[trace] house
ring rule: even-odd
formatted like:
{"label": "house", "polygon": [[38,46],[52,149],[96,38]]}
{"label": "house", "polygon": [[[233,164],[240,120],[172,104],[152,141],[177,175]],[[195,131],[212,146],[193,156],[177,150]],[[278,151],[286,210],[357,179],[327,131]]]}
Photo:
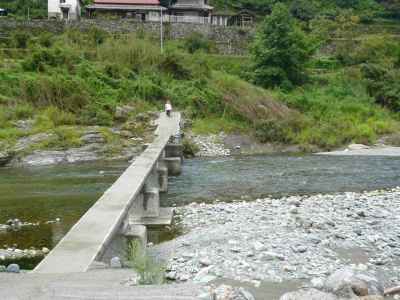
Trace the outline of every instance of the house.
{"label": "house", "polygon": [[160,14],[162,11],[166,11],[166,8],[161,6],[159,0],[94,0],[93,4],[86,6],[86,10],[89,17],[106,16],[118,16],[122,18],[133,18],[142,21],[160,21]]}
{"label": "house", "polygon": [[48,18],[50,19],[67,20],[77,20],[80,18],[81,14],[82,0],[48,0]]}
{"label": "house", "polygon": [[207,0],[177,0],[176,2],[168,7],[168,13],[170,22],[191,23],[211,23],[211,18],[213,7],[209,5]]}
{"label": "house", "polygon": [[243,10],[237,13],[233,12],[217,12],[213,13],[211,21],[211,24],[215,25],[224,26],[252,27],[255,22],[255,18],[256,18],[255,14],[247,10]]}
{"label": "house", "polygon": [[168,22],[193,23],[210,23],[211,19],[211,12],[213,8],[207,4],[207,0],[178,0],[173,4],[168,7],[161,6],[159,0],[94,0],[93,4],[86,6],[86,9],[89,17],[106,16],[118,16],[122,18],[134,18],[141,21],[160,21],[160,14],[163,13],[163,21]]}

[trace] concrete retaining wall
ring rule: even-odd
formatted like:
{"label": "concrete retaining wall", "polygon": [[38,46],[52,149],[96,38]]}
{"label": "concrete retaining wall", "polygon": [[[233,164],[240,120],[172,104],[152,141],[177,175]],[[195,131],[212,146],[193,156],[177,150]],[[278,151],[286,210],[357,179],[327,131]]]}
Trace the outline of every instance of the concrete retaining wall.
{"label": "concrete retaining wall", "polygon": [[[60,33],[69,28],[75,28],[81,30],[87,30],[93,27],[97,27],[112,33],[144,32],[156,38],[159,38],[160,32],[160,23],[156,22],[148,22],[144,23],[133,20],[123,20],[83,19],[79,21],[70,22],[50,20],[17,21],[8,19],[0,19],[0,33],[5,33],[17,29],[49,31],[56,33]],[[164,26],[164,36],[168,39],[181,39],[186,37],[194,32],[198,32],[209,38],[210,40],[214,41],[220,53],[225,54],[242,55],[247,54],[247,47],[254,33],[254,29],[241,28],[235,27],[225,27],[212,25],[200,24],[166,23]]]}

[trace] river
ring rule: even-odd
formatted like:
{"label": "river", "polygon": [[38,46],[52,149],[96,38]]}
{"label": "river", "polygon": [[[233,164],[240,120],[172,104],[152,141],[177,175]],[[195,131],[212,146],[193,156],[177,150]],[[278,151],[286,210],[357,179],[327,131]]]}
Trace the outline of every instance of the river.
{"label": "river", "polygon": [[[292,194],[326,193],[344,191],[359,191],[389,188],[400,185],[400,158],[386,157],[338,157],[306,155],[299,156],[271,155],[262,156],[236,157],[186,160],[183,169],[183,176],[170,178],[169,193],[162,198],[163,205],[182,205],[196,201],[212,202],[218,199],[227,201],[239,198],[250,199],[267,195],[277,196]],[[116,179],[127,166],[126,162],[72,164],[30,168],[0,168],[0,224],[4,224],[9,218],[18,218],[24,222],[41,223],[37,226],[27,226],[17,232],[0,233],[0,248],[14,245],[21,249],[32,247],[40,248],[44,247],[53,248],[72,226]],[[62,220],[57,223],[48,222],[58,218]]]}

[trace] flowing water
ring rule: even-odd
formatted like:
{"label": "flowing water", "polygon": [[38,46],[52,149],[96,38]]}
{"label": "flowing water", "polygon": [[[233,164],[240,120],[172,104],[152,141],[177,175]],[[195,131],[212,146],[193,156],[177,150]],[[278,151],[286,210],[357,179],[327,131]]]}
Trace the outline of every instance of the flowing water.
{"label": "flowing water", "polygon": [[[343,191],[360,191],[394,187],[400,185],[400,158],[386,157],[366,157],[292,156],[276,155],[272,156],[257,156],[185,160],[182,176],[170,179],[170,192],[162,197],[163,205],[182,205],[195,201],[231,200],[243,196],[247,199],[269,195],[278,196],[292,194],[324,193]],[[0,168],[0,225],[11,218],[18,218],[25,222],[40,222],[40,226],[27,226],[17,232],[0,233],[0,249],[5,245],[11,246],[15,244],[18,248],[41,247],[53,248],[72,226],[117,178],[127,166],[126,162],[97,163],[28,168]],[[59,217],[62,222],[45,224]],[[171,238],[169,234],[160,239]]]}

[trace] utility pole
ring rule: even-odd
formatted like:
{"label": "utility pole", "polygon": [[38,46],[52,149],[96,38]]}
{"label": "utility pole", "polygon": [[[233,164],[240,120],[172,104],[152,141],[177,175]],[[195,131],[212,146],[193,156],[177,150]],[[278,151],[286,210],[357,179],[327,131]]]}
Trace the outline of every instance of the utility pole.
{"label": "utility pole", "polygon": [[162,10],[163,8],[160,4],[160,46],[161,54],[163,54],[164,47],[163,42],[163,15]]}

